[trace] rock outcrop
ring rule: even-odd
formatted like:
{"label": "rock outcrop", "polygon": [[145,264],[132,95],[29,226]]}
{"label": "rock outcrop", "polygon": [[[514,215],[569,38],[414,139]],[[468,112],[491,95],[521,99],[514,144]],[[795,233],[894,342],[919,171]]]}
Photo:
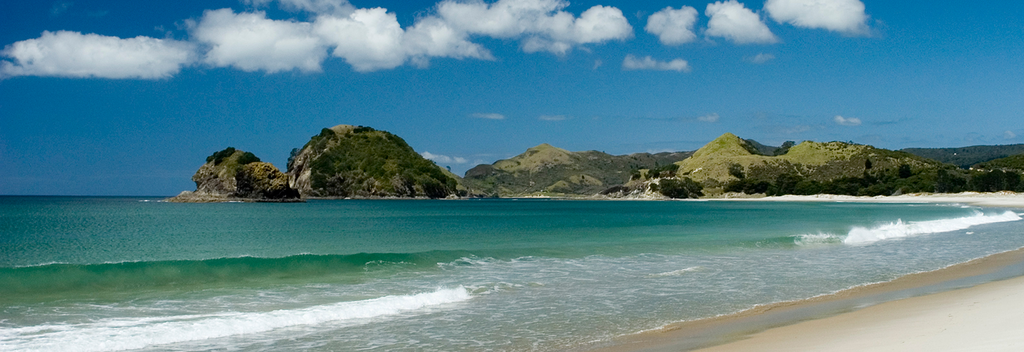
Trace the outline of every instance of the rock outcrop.
{"label": "rock outcrop", "polygon": [[229,147],[208,157],[206,163],[199,168],[192,178],[196,185],[196,191],[187,191],[167,200],[173,202],[214,202],[237,201],[271,202],[292,201],[301,201],[298,192],[288,186],[287,176],[270,163],[262,162],[254,154]]}
{"label": "rock outcrop", "polygon": [[312,137],[304,147],[294,151],[288,165],[289,184],[304,197],[344,198],[352,197],[369,198],[445,198],[458,194],[458,182],[431,161],[424,158],[416,152],[401,138],[388,132],[361,126],[340,125],[329,128],[324,128],[319,135]]}

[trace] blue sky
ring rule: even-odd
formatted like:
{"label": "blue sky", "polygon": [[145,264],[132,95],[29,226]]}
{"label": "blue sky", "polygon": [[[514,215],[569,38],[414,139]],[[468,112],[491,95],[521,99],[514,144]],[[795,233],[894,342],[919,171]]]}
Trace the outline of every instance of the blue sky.
{"label": "blue sky", "polygon": [[564,1],[550,0],[442,1],[245,0],[241,1],[81,1],[5,2],[0,6],[0,168],[0,194],[109,195],[172,195],[195,186],[189,178],[209,154],[229,146],[249,151],[283,169],[290,149],[300,147],[322,128],[340,124],[365,125],[399,134],[415,149],[460,173],[475,165],[513,156],[541,142],[572,150],[598,150],[614,154],[695,149],[726,131],[775,146],[787,140],[852,141],[889,149],[1024,143],[1024,2],[801,0],[735,1]]}

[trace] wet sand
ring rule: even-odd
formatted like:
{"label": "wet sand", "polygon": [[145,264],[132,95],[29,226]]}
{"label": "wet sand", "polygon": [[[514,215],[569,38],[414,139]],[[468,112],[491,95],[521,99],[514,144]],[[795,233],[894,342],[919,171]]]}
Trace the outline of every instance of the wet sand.
{"label": "wet sand", "polygon": [[696,321],[673,324],[660,329],[624,337],[601,351],[685,351],[705,348],[709,351],[779,351],[822,350],[845,351],[880,350],[1019,350],[1024,342],[1024,287],[1024,248],[974,260],[935,271],[908,275],[892,281],[863,286],[805,300],[764,305],[735,314]]}

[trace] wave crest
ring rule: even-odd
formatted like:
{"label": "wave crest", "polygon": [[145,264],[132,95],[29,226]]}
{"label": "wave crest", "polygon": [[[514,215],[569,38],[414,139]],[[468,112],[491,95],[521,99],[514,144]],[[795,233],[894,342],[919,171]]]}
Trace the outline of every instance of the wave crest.
{"label": "wave crest", "polygon": [[851,230],[842,242],[849,245],[857,245],[868,244],[887,239],[902,238],[926,234],[948,232],[966,229],[973,226],[993,223],[1017,221],[1023,219],[1013,211],[1007,211],[1001,214],[987,215],[979,211],[975,215],[966,217],[926,221],[904,222],[900,219],[893,223],[885,224],[872,228],[856,227]]}

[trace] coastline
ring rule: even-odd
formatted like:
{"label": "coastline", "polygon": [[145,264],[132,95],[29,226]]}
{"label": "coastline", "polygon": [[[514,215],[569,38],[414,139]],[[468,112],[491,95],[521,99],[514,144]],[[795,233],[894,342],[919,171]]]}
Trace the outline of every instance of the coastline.
{"label": "coastline", "polygon": [[848,202],[871,203],[953,203],[966,204],[985,207],[995,207],[1024,208],[1024,193],[1003,191],[1001,192],[982,193],[976,192],[948,193],[919,193],[890,196],[854,196],[825,194],[811,195],[790,195],[766,197],[736,197],[728,195],[721,198],[707,198],[703,200],[718,201],[768,201],[791,202]]}
{"label": "coastline", "polygon": [[[1024,347],[1024,336],[1014,339],[1024,327],[1024,310],[1006,310],[1024,298],[1024,247],[994,254],[936,270],[907,275],[891,281],[869,284],[806,299],[762,305],[736,313],[704,319],[670,324],[661,328],[621,337],[612,341],[613,345],[595,350],[609,352],[642,352],[699,350],[704,351],[773,351],[812,350],[850,351],[873,350],[924,350],[947,349],[975,350],[981,346],[990,350],[1004,350]],[[703,200],[718,201],[841,202],[880,203],[939,203],[966,204],[985,207],[1024,208],[1024,194],[1009,192],[982,193],[965,192],[956,194],[912,194],[896,196],[863,197],[828,195],[763,197],[759,198],[712,198]]]}
{"label": "coastline", "polygon": [[[892,315],[873,315],[869,312],[880,311],[906,312],[912,306],[914,312],[943,311],[944,306],[932,303],[955,292],[968,298],[972,291],[987,295],[1019,293],[1024,298],[1024,248],[1013,250],[995,254],[933,271],[912,274],[890,281],[865,285],[807,299],[762,305],[736,313],[705,319],[676,323],[658,329],[625,336],[615,340],[613,345],[595,350],[605,352],[650,352],[695,350],[720,351],[753,351],[772,350],[763,344],[770,341],[774,350],[817,350],[821,347],[838,347],[838,343],[831,340],[840,329],[830,324],[834,321],[854,321],[843,329],[865,331],[874,326],[889,326],[897,331],[904,328],[891,327]],[[900,346],[901,340],[877,340],[875,347],[879,349],[901,350],[916,349],[912,346]],[[1024,325],[1023,318],[1018,324],[1005,326],[1005,333],[1016,335]],[[940,322],[922,320],[909,323],[928,327]],[[863,347],[850,346],[848,350],[859,350]],[[1000,288],[997,293],[992,292],[992,287]],[[856,337],[844,341],[857,342]],[[922,347],[915,350],[929,350]],[[954,303],[973,303],[964,301]],[[868,313],[859,313],[869,309]],[[1024,310],[1017,313],[1024,315]]]}

